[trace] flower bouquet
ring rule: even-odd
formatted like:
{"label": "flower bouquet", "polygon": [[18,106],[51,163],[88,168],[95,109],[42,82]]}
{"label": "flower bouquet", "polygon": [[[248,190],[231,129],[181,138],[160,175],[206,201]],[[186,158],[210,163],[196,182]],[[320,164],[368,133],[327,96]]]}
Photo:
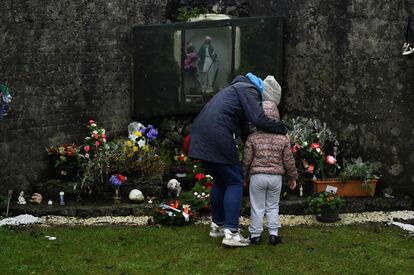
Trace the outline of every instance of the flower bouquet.
{"label": "flower bouquet", "polygon": [[121,199],[119,192],[120,187],[125,183],[126,179],[126,177],[121,174],[115,174],[110,177],[110,181],[111,183],[115,188],[115,195],[114,199],[115,203],[120,203]]}
{"label": "flower bouquet", "polygon": [[107,148],[106,144],[107,140],[106,131],[104,128],[99,128],[94,120],[89,120],[87,127],[89,130],[89,135],[85,138],[84,142],[83,151],[83,157],[86,159],[93,159],[97,153],[106,149]]}
{"label": "flower bouquet", "polygon": [[182,204],[179,199],[165,203],[161,203],[157,209],[155,210],[153,215],[154,223],[163,225],[182,226],[191,223],[192,219],[192,213],[191,208],[189,204]]}
{"label": "flower bouquet", "polygon": [[56,176],[61,179],[68,180],[73,180],[77,177],[80,163],[80,156],[78,148],[76,144],[64,144],[58,147],[52,146],[46,149],[49,156],[51,156],[53,161],[56,172]]}

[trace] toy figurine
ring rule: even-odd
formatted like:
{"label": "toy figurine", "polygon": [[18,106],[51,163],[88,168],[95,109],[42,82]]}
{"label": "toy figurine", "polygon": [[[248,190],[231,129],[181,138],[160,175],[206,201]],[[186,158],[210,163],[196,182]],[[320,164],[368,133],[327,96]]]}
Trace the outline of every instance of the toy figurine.
{"label": "toy figurine", "polygon": [[175,179],[171,179],[167,184],[168,194],[169,196],[174,197],[179,197],[180,193],[182,189],[181,185],[180,187],[180,182],[179,182]]}

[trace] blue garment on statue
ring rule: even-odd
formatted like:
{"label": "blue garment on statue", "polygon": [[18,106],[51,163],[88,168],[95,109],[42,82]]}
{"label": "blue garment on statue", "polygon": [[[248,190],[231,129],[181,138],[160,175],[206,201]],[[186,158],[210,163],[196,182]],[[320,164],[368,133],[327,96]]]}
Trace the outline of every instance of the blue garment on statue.
{"label": "blue garment on statue", "polygon": [[9,105],[9,104],[4,101],[0,101],[0,119],[2,119],[7,113]]}

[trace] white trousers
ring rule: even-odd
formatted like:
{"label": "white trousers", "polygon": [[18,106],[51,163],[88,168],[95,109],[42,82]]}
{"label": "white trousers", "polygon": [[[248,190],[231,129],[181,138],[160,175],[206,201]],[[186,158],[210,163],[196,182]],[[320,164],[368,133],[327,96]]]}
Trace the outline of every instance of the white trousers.
{"label": "white trousers", "polygon": [[249,190],[251,210],[249,230],[251,237],[259,237],[263,231],[263,220],[265,213],[268,221],[269,235],[278,235],[278,228],[280,227],[279,218],[279,205],[282,182],[282,175],[260,174],[251,175]]}

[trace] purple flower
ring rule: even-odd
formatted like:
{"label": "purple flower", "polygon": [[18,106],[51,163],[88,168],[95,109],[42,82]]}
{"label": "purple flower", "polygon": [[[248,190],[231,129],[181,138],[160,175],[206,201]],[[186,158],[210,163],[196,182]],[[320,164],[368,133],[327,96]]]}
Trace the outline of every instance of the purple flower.
{"label": "purple flower", "polygon": [[122,181],[115,175],[112,175],[110,179],[110,180],[112,184],[113,185],[118,188],[119,187],[122,185]]}
{"label": "purple flower", "polygon": [[158,134],[157,130],[153,128],[151,128],[146,134],[146,136],[149,140],[149,142],[152,142],[157,138]]}

